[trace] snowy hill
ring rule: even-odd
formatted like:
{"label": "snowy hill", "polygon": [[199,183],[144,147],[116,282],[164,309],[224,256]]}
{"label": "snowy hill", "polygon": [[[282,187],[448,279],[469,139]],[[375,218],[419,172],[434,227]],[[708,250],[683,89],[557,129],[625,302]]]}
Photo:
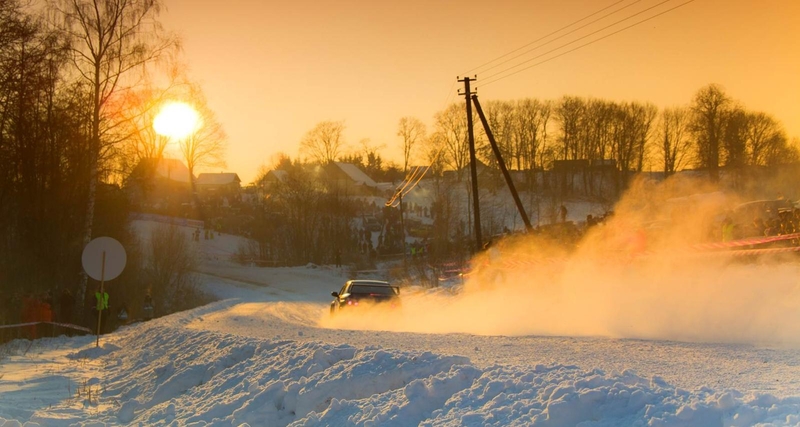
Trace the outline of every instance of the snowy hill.
{"label": "snowy hill", "polygon": [[[402,288],[403,308],[399,311],[372,310],[350,316],[329,317],[330,292],[338,289],[347,278],[345,271],[323,266],[288,268],[244,267],[228,262],[224,255],[235,250],[240,238],[222,235],[197,244],[206,256],[198,274],[205,289],[221,299],[210,305],[123,328],[101,338],[97,349],[94,336],[13,341],[0,348],[0,426],[209,425],[220,426],[461,425],[624,426],[800,426],[800,358],[794,326],[781,327],[775,319],[791,321],[797,316],[794,300],[786,297],[800,274],[800,264],[740,265],[715,273],[722,287],[717,288],[711,274],[684,278],[709,284],[720,306],[697,309],[676,293],[660,300],[661,307],[682,312],[684,317],[638,329],[628,322],[645,320],[649,305],[630,291],[612,317],[599,293],[609,288],[579,287],[587,296],[570,304],[549,300],[551,311],[533,315],[524,311],[543,307],[521,303],[519,287],[511,294],[459,296],[412,287]],[[693,325],[693,342],[669,340],[673,333],[666,324]],[[763,310],[746,312],[733,302],[755,298]],[[602,316],[568,320],[574,314],[594,306]],[[592,270],[595,287],[604,283],[600,270]],[[718,323],[702,325],[712,314]],[[759,279],[771,286],[752,287]],[[694,299],[702,302],[706,296],[698,291]],[[613,319],[606,325],[584,326]]]}

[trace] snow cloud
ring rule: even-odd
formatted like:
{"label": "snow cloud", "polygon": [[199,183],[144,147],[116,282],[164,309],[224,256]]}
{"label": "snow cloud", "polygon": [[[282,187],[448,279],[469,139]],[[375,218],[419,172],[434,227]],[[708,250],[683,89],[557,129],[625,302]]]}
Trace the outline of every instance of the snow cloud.
{"label": "snow cloud", "polygon": [[788,261],[797,256],[794,252],[764,256],[760,258],[732,256],[730,249],[714,250],[696,246],[697,242],[718,242],[720,224],[728,207],[739,202],[733,196],[686,181],[669,180],[661,184],[636,183],[614,208],[614,214],[584,235],[574,250],[567,250],[554,239],[539,235],[505,240],[472,260],[473,271],[466,278],[463,291],[456,294],[445,292],[405,292],[402,309],[390,311],[374,308],[371,316],[341,316],[337,319],[322,318],[323,326],[433,333],[457,332],[498,335],[598,335],[631,338],[713,342],[728,342],[800,346],[800,264]]}

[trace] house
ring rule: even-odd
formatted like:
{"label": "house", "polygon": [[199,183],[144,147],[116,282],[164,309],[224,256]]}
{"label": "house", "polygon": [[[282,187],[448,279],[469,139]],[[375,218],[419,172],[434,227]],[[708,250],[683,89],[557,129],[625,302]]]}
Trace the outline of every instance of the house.
{"label": "house", "polygon": [[378,189],[378,184],[358,167],[354,164],[341,162],[333,162],[326,165],[323,169],[327,183],[333,187],[343,191],[350,195],[366,195],[375,194]]}
{"label": "house", "polygon": [[281,182],[285,182],[288,178],[288,172],[284,170],[270,170],[260,180],[259,184],[264,187],[268,187],[274,184]]}
{"label": "house", "polygon": [[191,175],[187,167],[179,159],[165,158],[147,158],[140,161],[125,180],[123,187],[133,208],[138,211],[165,214],[180,214],[181,206],[192,202]]}
{"label": "house", "polygon": [[376,188],[377,186],[376,182],[354,164],[341,162],[331,162],[326,169],[329,179],[338,181],[342,181],[350,185],[357,186],[363,186],[371,188]]}
{"label": "house", "polygon": [[210,197],[215,196],[222,196],[238,198],[241,187],[240,185],[241,181],[237,173],[200,173],[195,181],[195,190],[202,196]]}

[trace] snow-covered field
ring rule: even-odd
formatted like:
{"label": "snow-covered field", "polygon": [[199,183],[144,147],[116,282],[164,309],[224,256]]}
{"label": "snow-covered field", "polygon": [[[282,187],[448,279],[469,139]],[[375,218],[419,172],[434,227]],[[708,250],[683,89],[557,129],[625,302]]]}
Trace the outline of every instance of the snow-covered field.
{"label": "snow-covered field", "polygon": [[[609,286],[569,289],[585,295],[572,305],[541,291],[542,301],[525,303],[528,294],[478,292],[459,295],[405,287],[401,311],[373,311],[361,316],[328,316],[329,295],[348,278],[345,270],[320,266],[273,268],[242,267],[226,261],[225,254],[235,251],[236,238],[221,236],[213,241],[201,242],[204,261],[198,274],[205,288],[222,299],[207,306],[134,325],[102,337],[96,349],[94,337],[58,338],[11,342],[0,348],[0,426],[186,425],[190,426],[383,425],[707,426],[800,425],[800,345],[797,296],[800,265],[794,263],[737,265],[711,275],[692,273],[689,286],[676,286],[673,293],[653,295],[646,286],[617,299],[622,288]],[[608,269],[590,268],[600,286]],[[715,290],[686,295],[703,284]],[[591,315],[580,315],[594,305]]]}

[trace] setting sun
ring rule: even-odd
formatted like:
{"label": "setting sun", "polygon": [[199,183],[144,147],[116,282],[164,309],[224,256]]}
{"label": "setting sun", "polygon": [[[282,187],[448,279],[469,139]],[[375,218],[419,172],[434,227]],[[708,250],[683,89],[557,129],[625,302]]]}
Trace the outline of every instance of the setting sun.
{"label": "setting sun", "polygon": [[181,102],[171,102],[164,106],[154,120],[153,125],[155,130],[158,134],[172,138],[179,139],[184,138],[196,130],[199,125],[199,117],[197,111],[188,104]]}

